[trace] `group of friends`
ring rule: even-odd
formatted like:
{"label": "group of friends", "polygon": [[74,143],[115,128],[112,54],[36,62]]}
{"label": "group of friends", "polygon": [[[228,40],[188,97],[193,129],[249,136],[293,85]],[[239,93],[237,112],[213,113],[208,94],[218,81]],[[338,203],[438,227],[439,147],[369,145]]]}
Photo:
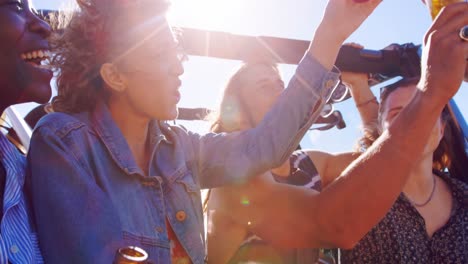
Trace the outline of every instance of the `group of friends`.
{"label": "group of friends", "polygon": [[[176,37],[166,17],[170,3],[164,0],[76,0],[79,9],[51,18],[54,29],[37,15],[29,0],[0,0],[0,113],[13,104],[28,102],[47,103],[51,95],[50,82],[56,69],[57,95],[52,99],[49,111],[35,126],[27,156],[22,155],[4,135],[0,133],[0,200],[2,204],[0,231],[0,263],[113,263],[118,248],[140,246],[148,255],[148,263],[310,263],[330,261],[320,248],[340,248],[341,263],[468,263],[468,159],[463,138],[446,105],[468,78],[468,43],[459,32],[468,26],[468,2],[460,2],[444,7],[425,35],[421,63],[421,75],[417,78],[406,78],[382,89],[379,102],[369,88],[366,74],[340,72],[334,65],[340,47],[382,1],[329,0],[321,22],[291,80],[285,87],[276,65],[267,60],[247,61],[230,79],[225,89],[219,110],[213,119],[210,133],[201,135],[165,121],[177,119],[183,63]],[[333,154],[314,150],[296,150],[300,140],[317,118],[340,79],[349,87],[365,128],[358,150]],[[203,204],[200,189],[211,189]],[[205,216],[208,222],[207,236],[204,229]],[[42,65],[47,58],[50,65]]]}

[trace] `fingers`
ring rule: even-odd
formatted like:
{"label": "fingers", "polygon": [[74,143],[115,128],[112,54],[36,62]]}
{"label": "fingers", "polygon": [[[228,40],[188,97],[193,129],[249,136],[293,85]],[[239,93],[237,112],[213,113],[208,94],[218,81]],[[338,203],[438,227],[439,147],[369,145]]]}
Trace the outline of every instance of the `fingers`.
{"label": "fingers", "polygon": [[351,0],[355,3],[361,5],[366,5],[372,8],[374,8],[378,6],[382,1],[383,0]]}
{"label": "fingers", "polygon": [[357,43],[351,42],[350,43],[346,43],[342,45],[348,46],[352,46],[351,47],[359,49],[363,49],[365,47],[362,45]]}
{"label": "fingers", "polygon": [[359,13],[364,13],[368,16],[376,9],[379,4],[381,4],[382,0],[370,0],[363,2],[356,2],[356,0],[347,0],[352,2],[354,8],[359,10],[361,12]]}
{"label": "fingers", "polygon": [[444,7],[436,18],[424,37],[424,44],[426,44],[428,40],[429,35],[433,32],[437,30],[442,30],[448,33],[451,32],[459,34],[458,33],[460,29],[463,25],[468,25],[468,2],[460,2]]}

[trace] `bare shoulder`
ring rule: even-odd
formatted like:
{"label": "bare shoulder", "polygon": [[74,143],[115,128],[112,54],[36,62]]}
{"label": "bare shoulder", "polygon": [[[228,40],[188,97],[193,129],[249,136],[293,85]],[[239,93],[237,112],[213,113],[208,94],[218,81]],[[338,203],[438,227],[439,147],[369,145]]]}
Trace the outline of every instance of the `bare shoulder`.
{"label": "bare shoulder", "polygon": [[354,152],[330,153],[317,150],[307,150],[305,151],[316,167],[322,179],[323,185],[327,185],[333,181],[340,176],[341,172],[345,170],[355,159],[359,157],[360,153]]}

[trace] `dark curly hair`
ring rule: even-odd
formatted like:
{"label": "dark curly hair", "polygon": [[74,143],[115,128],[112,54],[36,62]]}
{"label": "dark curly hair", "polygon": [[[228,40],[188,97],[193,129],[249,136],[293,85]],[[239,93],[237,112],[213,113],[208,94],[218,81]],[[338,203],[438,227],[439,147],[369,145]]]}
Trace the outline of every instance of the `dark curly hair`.
{"label": "dark curly hair", "polygon": [[[57,84],[58,94],[52,101],[54,111],[73,113],[89,111],[95,106],[97,101],[101,99],[107,100],[108,95],[104,83],[100,75],[100,68],[103,63],[110,62],[125,50],[129,43],[125,43],[126,39],[121,37],[122,31],[129,30],[132,26],[126,18],[129,12],[139,12],[144,13],[145,5],[149,0],[76,0],[78,8],[72,11],[63,11],[57,16],[51,19],[55,33],[51,38],[51,48],[55,51],[50,63],[57,73]],[[169,2],[162,0],[153,0],[151,5],[157,4],[156,10],[152,9],[152,15],[164,14],[168,10]]]}

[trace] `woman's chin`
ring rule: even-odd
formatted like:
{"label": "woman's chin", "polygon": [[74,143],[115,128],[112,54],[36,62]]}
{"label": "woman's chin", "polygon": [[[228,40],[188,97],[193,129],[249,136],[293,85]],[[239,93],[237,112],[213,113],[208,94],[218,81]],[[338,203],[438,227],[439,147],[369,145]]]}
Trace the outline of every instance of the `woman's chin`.
{"label": "woman's chin", "polygon": [[49,83],[45,84],[46,83],[42,84],[36,83],[34,85],[25,90],[24,94],[23,95],[20,99],[18,103],[25,103],[34,102],[39,104],[43,104],[48,103],[51,97],[51,87]]}
{"label": "woman's chin", "polygon": [[168,120],[173,120],[177,119],[178,115],[178,109],[176,106],[168,115],[169,118],[165,119]]}
{"label": "woman's chin", "polygon": [[165,110],[163,114],[156,114],[152,117],[158,120],[174,120],[177,118],[178,114],[178,109],[179,108],[175,107],[172,109]]}

